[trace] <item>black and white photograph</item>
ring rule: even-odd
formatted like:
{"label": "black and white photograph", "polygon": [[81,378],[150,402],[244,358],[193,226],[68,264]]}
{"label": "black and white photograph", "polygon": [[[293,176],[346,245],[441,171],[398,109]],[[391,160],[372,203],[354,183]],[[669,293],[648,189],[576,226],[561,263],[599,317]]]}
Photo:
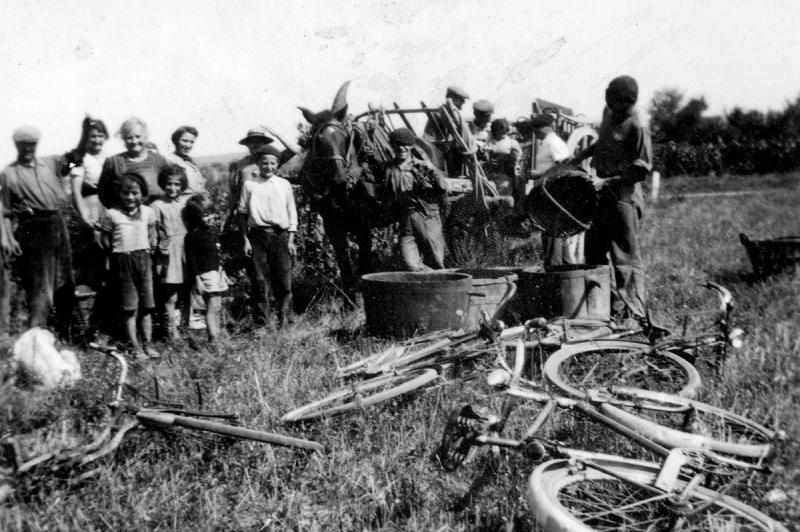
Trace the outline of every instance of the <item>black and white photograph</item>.
{"label": "black and white photograph", "polygon": [[800,6],[788,0],[597,0],[374,0],[277,2],[273,0],[8,0],[0,9],[0,515],[2,531],[570,531],[800,532]]}

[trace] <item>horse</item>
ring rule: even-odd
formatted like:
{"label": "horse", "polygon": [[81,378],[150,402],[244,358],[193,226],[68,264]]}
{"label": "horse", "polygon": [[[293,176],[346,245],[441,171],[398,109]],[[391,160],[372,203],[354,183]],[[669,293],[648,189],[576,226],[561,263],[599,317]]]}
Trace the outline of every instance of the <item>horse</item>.
{"label": "horse", "polygon": [[[348,118],[346,97],[349,81],[339,89],[330,110],[314,113],[303,107],[298,107],[310,125],[308,153],[298,175],[298,180],[310,199],[312,209],[322,217],[324,230],[333,248],[345,293],[351,297],[358,286],[359,275],[372,272],[374,268],[374,256],[372,248],[371,229],[388,225],[400,220],[397,213],[381,204],[380,199],[383,183],[370,178],[371,174],[367,158],[374,162],[383,162],[380,154],[373,152],[369,158],[366,154],[371,143],[363,134],[363,129],[353,125]],[[417,156],[426,157],[439,169],[444,169],[444,162],[440,153],[429,141],[418,137],[416,149]],[[358,273],[351,262],[348,250],[348,235],[353,235],[359,251]]]}

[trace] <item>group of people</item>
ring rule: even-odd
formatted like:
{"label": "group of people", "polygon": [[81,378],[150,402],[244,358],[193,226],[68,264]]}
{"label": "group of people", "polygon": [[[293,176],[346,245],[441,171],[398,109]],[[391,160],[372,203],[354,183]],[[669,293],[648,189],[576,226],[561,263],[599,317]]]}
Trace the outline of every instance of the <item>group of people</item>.
{"label": "group of people", "polygon": [[[0,334],[8,335],[10,328],[11,265],[12,261],[27,297],[30,327],[45,326],[54,307],[56,332],[68,336],[74,307],[76,280],[98,292],[95,316],[121,316],[125,337],[138,357],[158,357],[151,344],[153,311],[159,306],[170,336],[177,339],[179,319],[186,324],[194,312],[203,311],[210,341],[215,341],[220,329],[220,298],[227,288],[227,278],[221,264],[217,227],[203,177],[190,155],[199,131],[190,126],[182,126],[171,135],[175,152],[163,157],[148,141],[147,125],[137,117],[126,120],[118,130],[127,151],[107,157],[102,148],[110,135],[103,121],[86,117],[78,147],[63,156],[37,157],[36,148],[41,135],[35,127],[20,127],[12,133],[18,157],[0,173],[0,233],[4,262],[0,278]],[[589,156],[596,175],[590,177],[600,199],[597,217],[585,237],[585,261],[589,264],[613,264],[614,312],[637,319],[644,316],[644,274],[638,236],[643,200],[640,184],[652,168],[652,149],[649,132],[634,109],[639,89],[634,79],[623,75],[610,82],[598,140],[585,151],[572,155],[554,130],[553,117],[545,113],[530,120],[539,143],[534,172],[520,171],[521,147],[509,134],[509,123],[502,119],[492,121],[493,105],[484,99],[474,103],[474,121],[462,121],[459,113],[469,95],[459,87],[449,87],[446,97],[452,104],[447,116],[432,114],[424,136],[441,148],[447,161],[458,166],[460,157],[475,154],[487,162],[502,165],[504,175],[511,175],[510,194],[520,201],[536,178],[556,164],[576,164]],[[292,315],[292,266],[296,251],[297,212],[290,183],[275,174],[277,168],[302,150],[298,145],[263,127],[250,130],[240,143],[249,149],[248,156],[230,165],[230,204],[225,225],[239,230],[246,266],[251,279],[251,301],[254,321],[260,325],[271,323],[270,295],[274,297],[278,324],[283,325]],[[414,271],[444,268],[444,244],[440,209],[447,190],[446,175],[412,149],[418,138],[409,128],[397,128],[388,136],[394,157],[375,171],[377,178],[387,185],[387,200],[401,213],[400,250],[407,269]],[[575,241],[544,236],[545,264],[571,263]],[[70,197],[79,223],[74,271],[69,233],[61,208]],[[454,147],[451,131],[459,131],[459,145]],[[273,136],[284,145],[283,151],[275,147]]]}
{"label": "group of people", "polygon": [[[436,115],[431,116],[425,129],[425,137],[441,148],[449,167],[458,166],[460,173],[464,158],[474,155],[498,167],[500,177],[495,182],[499,192],[513,196],[518,207],[533,185],[543,174],[559,164],[577,165],[590,157],[593,170],[590,178],[598,196],[598,211],[588,233],[565,238],[543,235],[543,261],[546,266],[582,263],[597,265],[612,263],[612,312],[619,318],[645,319],[644,271],[638,234],[644,205],[641,184],[652,169],[652,147],[649,129],[639,116],[635,105],[638,99],[638,84],[631,76],[620,76],[611,81],[606,91],[606,103],[597,141],[582,152],[571,155],[566,144],[554,129],[555,117],[546,113],[533,116],[529,122],[539,143],[536,151],[534,169],[528,172],[522,171],[519,164],[522,151],[518,142],[508,137],[509,125],[502,119],[491,121],[494,106],[486,100],[478,100],[473,104],[474,118],[470,123],[461,119],[460,112],[469,95],[461,87],[449,87],[446,94],[448,104]],[[427,249],[436,250],[443,246],[442,227],[433,225],[425,239]],[[409,203],[411,210],[427,220],[438,220],[438,210],[434,219],[428,206]],[[432,252],[424,267],[442,268],[438,254]],[[407,258],[406,265],[411,269],[421,269]],[[518,223],[525,217],[517,209],[515,218]],[[413,175],[414,164],[404,163]],[[404,258],[416,256],[412,253],[406,253],[404,241]],[[454,139],[453,131],[459,132],[460,139]],[[581,261],[579,250],[582,246],[584,251]],[[403,155],[396,151],[398,161]],[[407,182],[417,182],[409,176]]]}
{"label": "group of people", "polygon": [[[215,209],[205,189],[205,180],[190,155],[199,131],[190,126],[181,126],[172,135],[175,152],[164,157],[149,144],[147,124],[135,117],[125,121],[118,131],[127,151],[107,157],[102,148],[110,133],[102,121],[86,117],[78,147],[62,156],[37,157],[36,149],[42,133],[34,126],[21,127],[12,132],[18,158],[0,173],[0,234],[4,261],[0,279],[0,335],[9,336],[12,266],[26,295],[30,327],[45,327],[54,309],[56,332],[64,338],[70,337],[77,283],[98,293],[91,317],[92,325],[123,323],[121,335],[138,358],[159,358],[152,344],[152,314],[158,308],[170,337],[177,338],[179,320],[187,326],[192,313],[202,311],[210,342],[215,342],[220,330],[221,297],[227,289],[227,277],[222,267]],[[250,156],[238,167],[231,186],[236,193],[231,217],[242,230],[242,253],[252,256],[251,278],[254,318],[258,324],[270,323],[269,294],[271,286],[278,303],[278,323],[283,323],[291,314],[291,271],[297,216],[291,185],[274,173],[285,153],[270,144],[274,141],[262,128],[250,131],[240,143],[252,148]],[[63,208],[71,203],[77,216],[78,228],[73,240],[77,248],[73,267],[73,252]]]}

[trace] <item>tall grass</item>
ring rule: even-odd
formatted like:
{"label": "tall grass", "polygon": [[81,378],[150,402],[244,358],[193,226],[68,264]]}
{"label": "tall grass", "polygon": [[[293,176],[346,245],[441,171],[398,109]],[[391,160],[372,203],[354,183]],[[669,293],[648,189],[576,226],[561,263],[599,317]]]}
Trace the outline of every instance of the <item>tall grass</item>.
{"label": "tall grass", "polygon": [[[22,485],[0,509],[0,530],[503,530],[531,528],[532,523],[523,498],[530,465],[518,457],[483,453],[457,473],[445,473],[432,456],[449,410],[464,403],[497,409],[501,400],[480,380],[463,381],[454,378],[431,391],[335,419],[289,427],[278,423],[282,413],[323,396],[339,384],[334,369],[376,352],[388,344],[359,334],[364,315],[323,297],[286,330],[248,332],[234,324],[225,336],[220,354],[191,348],[188,342],[164,347],[165,360],[135,375],[136,385],[151,392],[155,375],[163,394],[196,404],[199,389],[205,409],[237,412],[246,426],[313,439],[326,445],[326,453],[312,454],[255,443],[238,443],[144,430],[131,433],[115,455],[101,461],[95,473],[84,480],[46,478],[37,486]],[[712,306],[713,295],[698,285],[709,279],[730,288],[737,302],[734,323],[748,332],[745,347],[731,355],[721,375],[706,370],[704,400],[736,411],[787,433],[770,476],[758,477],[736,493],[794,529],[800,518],[799,414],[800,388],[800,277],[791,272],[764,282],[752,282],[750,265],[737,237],[741,231],[756,239],[800,233],[797,179],[782,179],[782,192],[760,192],[743,196],[679,197],[648,206],[643,227],[649,301],[657,319],[671,326],[681,325],[681,314]],[[94,428],[100,423],[95,402],[108,400],[109,368],[97,353],[80,354],[89,377],[80,387],[34,405],[25,393],[3,387],[0,433],[20,429],[45,431],[36,421],[44,419],[55,427],[73,419],[85,419],[83,427]],[[627,452],[624,442],[614,449],[597,445],[602,428],[563,412],[546,428],[545,435],[596,451]],[[519,407],[508,433],[514,436],[538,410],[533,404]],[[781,489],[789,495],[784,502],[766,503],[762,497],[770,489]],[[695,177],[692,190],[702,189]]]}

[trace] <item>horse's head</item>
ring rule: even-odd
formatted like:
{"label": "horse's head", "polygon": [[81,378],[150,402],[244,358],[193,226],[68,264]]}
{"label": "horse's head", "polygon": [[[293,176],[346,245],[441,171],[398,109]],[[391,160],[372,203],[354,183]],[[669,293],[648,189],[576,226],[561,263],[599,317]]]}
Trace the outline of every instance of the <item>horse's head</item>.
{"label": "horse's head", "polygon": [[353,153],[353,133],[347,117],[347,111],[346,92],[350,82],[348,81],[339,89],[331,109],[316,114],[303,107],[299,107],[310,126],[307,145],[308,153],[299,175],[301,181],[311,184],[318,191],[323,192],[335,183],[342,185],[347,182],[348,169],[355,163]]}

